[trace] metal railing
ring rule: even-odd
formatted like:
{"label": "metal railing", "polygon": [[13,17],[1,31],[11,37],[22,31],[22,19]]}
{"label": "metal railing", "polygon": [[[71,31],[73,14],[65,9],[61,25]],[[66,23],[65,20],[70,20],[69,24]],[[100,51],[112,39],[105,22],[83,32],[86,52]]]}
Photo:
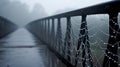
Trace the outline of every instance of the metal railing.
{"label": "metal railing", "polygon": [[0,38],[1,38],[16,30],[18,27],[18,26],[7,19],[0,16]]}
{"label": "metal railing", "polygon": [[[118,55],[118,48],[120,44],[120,29],[118,23],[118,14],[120,11],[120,1],[111,1],[109,2],[92,6],[81,9],[68,12],[47,17],[37,20],[34,21],[30,23],[26,26],[28,30],[38,37],[45,43],[46,43],[49,48],[59,57],[62,62],[66,64],[67,67],[80,67],[78,66],[85,67],[96,67],[98,66],[94,66],[94,62],[91,51],[91,44],[89,43],[89,39],[87,23],[86,17],[89,15],[100,14],[108,14],[109,16],[109,37],[106,50],[105,49],[103,64],[100,66],[105,67],[118,67],[120,64],[118,61],[119,56]],[[72,26],[71,17],[75,17],[73,16],[81,16],[82,18],[81,24],[79,33],[80,32],[78,36],[79,36],[77,41],[78,43],[73,45],[76,47],[76,48],[74,52],[75,54],[73,59],[72,54],[72,44],[71,40],[72,40],[71,36],[72,32]],[[62,37],[61,20],[61,18],[66,18],[67,22],[65,38],[64,37],[64,42],[63,44]],[[55,32],[55,25],[56,24],[57,24],[57,28]],[[55,18],[56,20],[57,18],[57,22],[55,24]],[[80,64],[77,62],[81,62]]]}

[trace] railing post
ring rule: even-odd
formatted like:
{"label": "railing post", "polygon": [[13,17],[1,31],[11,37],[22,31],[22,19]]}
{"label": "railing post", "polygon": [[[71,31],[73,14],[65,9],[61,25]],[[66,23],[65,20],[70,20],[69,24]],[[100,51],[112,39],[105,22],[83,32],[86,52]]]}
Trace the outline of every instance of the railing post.
{"label": "railing post", "polygon": [[109,14],[109,38],[107,47],[104,60],[103,65],[103,67],[118,67],[118,45],[120,45],[120,31],[118,23],[118,12],[112,12],[110,13]]}
{"label": "railing post", "polygon": [[47,38],[48,36],[47,41],[47,43],[50,43],[50,19],[48,19],[48,24],[47,22],[48,26],[47,30],[48,28],[47,33]]}
{"label": "railing post", "polygon": [[55,46],[55,27],[54,18],[52,18],[52,25],[51,32],[51,36],[52,36],[50,40],[51,40],[51,44],[55,49],[56,44]]}
{"label": "railing post", "polygon": [[44,19],[43,22],[43,39],[46,43],[46,19]]}
{"label": "railing post", "polygon": [[39,21],[37,21],[36,24],[36,33],[39,38]]}
{"label": "railing post", "polygon": [[41,26],[42,29],[41,31],[42,35],[42,39],[44,42],[44,21],[42,19],[41,22],[42,26],[41,24],[42,28]]}
{"label": "railing post", "polygon": [[77,50],[75,62],[75,67],[77,67],[78,61],[78,59],[80,55],[80,46],[82,48],[81,51],[82,51],[81,56],[82,54],[82,62],[81,60],[82,64],[82,67],[89,67],[87,66],[92,67],[93,67],[92,59],[91,54],[89,41],[88,32],[87,23],[86,19],[86,15],[84,16],[82,16],[82,23],[81,24],[79,37],[78,42]]}
{"label": "railing post", "polygon": [[[65,38],[64,47],[65,48],[64,51],[65,49],[64,54],[65,52],[64,56],[65,54],[67,58],[67,60],[71,62],[71,56],[70,58],[71,52],[71,17],[67,17],[67,25]],[[67,52],[68,53],[66,53],[66,52]]]}
{"label": "railing post", "polygon": [[62,34],[61,27],[61,23],[60,18],[58,18],[57,31],[57,36],[56,34],[57,42],[57,47],[58,47],[57,49],[60,53],[61,51],[62,39]]}
{"label": "railing post", "polygon": [[46,42],[48,37],[47,36],[47,24],[46,26],[47,22],[46,24],[47,19],[45,19],[44,22],[45,26],[44,24],[44,32],[45,42]]}
{"label": "railing post", "polygon": [[39,30],[40,28],[39,32],[40,31],[39,35],[40,33],[40,39],[42,35],[41,34],[41,27],[42,29],[41,25],[42,27],[41,23],[41,19],[39,22]]}

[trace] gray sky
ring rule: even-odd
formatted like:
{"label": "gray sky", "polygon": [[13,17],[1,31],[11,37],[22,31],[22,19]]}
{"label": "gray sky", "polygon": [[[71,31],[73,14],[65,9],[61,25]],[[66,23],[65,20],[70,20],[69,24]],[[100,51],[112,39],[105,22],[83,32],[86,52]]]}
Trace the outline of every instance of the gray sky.
{"label": "gray sky", "polygon": [[[67,8],[72,8],[76,9],[81,8],[92,5],[97,4],[103,2],[110,1],[112,0],[17,0],[23,3],[25,3],[30,6],[30,8],[31,10],[33,6],[37,3],[39,3],[45,8],[46,12],[48,12],[49,15],[53,14],[55,11],[60,10]],[[18,1],[16,0],[11,0],[14,1]]]}

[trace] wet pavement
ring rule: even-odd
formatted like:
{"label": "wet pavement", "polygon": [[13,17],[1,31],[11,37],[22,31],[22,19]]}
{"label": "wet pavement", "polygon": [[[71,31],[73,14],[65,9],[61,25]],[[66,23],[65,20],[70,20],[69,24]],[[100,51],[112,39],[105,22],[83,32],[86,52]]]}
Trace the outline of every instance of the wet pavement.
{"label": "wet pavement", "polygon": [[51,52],[47,49],[46,45],[43,44],[35,37],[29,32],[26,29],[22,28],[21,28],[7,36],[1,39],[0,40],[0,67],[61,67],[60,65],[62,65],[62,66],[63,67],[64,67],[63,64],[61,64],[61,62],[57,59],[58,58],[53,55],[55,54],[49,53]]}

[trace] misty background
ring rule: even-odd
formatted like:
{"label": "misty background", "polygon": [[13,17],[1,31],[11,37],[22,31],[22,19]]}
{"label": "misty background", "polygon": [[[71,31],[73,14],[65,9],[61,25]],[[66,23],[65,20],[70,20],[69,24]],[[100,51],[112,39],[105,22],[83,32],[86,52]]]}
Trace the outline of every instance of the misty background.
{"label": "misty background", "polygon": [[57,0],[50,0],[52,1],[44,0],[1,0],[0,3],[0,16],[4,17],[8,19],[16,24],[20,26],[23,26],[30,22],[34,20],[39,19],[43,17],[47,17],[46,16],[55,14],[62,13],[68,11],[74,10],[75,9],[82,8],[86,6],[88,6],[99,3],[107,1],[111,1],[109,0],[103,0],[99,1],[99,0],[88,1],[88,0],[83,1],[79,0],[73,1],[75,0],[59,0],[61,1]]}
{"label": "misty background", "polygon": [[35,4],[32,10],[30,10],[29,6],[27,4],[20,2],[16,0],[16,1],[5,0],[1,0],[0,3],[0,16],[4,17],[10,20],[18,25],[23,26],[30,22],[31,21],[38,19],[42,17],[48,16],[47,15],[47,14],[44,9],[42,5],[38,4]]}

